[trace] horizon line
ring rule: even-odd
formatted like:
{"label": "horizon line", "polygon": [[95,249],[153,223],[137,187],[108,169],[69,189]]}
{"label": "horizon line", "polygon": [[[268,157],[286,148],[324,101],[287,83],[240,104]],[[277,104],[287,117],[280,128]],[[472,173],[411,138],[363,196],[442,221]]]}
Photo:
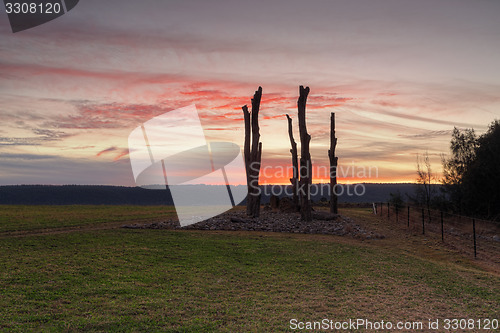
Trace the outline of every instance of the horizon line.
{"label": "horizon line", "polygon": [[[1,184],[0,187],[13,186],[77,186],[108,186],[115,187],[144,188],[150,186],[170,186],[163,184],[153,184],[142,186],[119,185],[105,184]],[[340,185],[356,185],[360,184],[371,185],[420,185],[419,183],[413,182],[359,182],[357,183],[337,183]],[[199,185],[208,186],[226,186],[226,184],[192,184],[170,185],[171,186],[201,186]],[[273,184],[259,184],[259,186],[291,186],[291,184],[275,183]],[[313,183],[310,185],[331,185],[328,183]],[[228,184],[231,186],[248,186],[245,184],[235,184],[237,185]],[[440,183],[433,183],[430,185],[443,185]]]}

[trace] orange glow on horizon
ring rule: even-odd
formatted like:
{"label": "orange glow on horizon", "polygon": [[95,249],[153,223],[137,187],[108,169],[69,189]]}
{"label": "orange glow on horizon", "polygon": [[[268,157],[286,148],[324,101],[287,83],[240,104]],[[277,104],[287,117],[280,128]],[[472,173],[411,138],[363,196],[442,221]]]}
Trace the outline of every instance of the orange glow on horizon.
{"label": "orange glow on horizon", "polygon": [[[341,184],[348,184],[371,183],[395,183],[416,183],[416,177],[401,177],[397,178],[383,177],[361,178],[353,177],[345,177],[343,178],[337,178],[337,182]],[[284,178],[266,179],[262,179],[262,176],[259,180],[259,185],[290,185],[289,178],[283,177]],[[313,178],[312,184],[330,184],[330,179],[328,178]]]}

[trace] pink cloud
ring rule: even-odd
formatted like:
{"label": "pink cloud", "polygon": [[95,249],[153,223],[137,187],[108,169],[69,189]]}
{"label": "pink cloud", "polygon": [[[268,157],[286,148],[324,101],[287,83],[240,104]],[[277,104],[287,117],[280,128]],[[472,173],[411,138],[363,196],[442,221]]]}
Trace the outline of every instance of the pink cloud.
{"label": "pink cloud", "polygon": [[108,154],[115,153],[115,155],[113,158],[114,161],[116,161],[120,159],[121,157],[128,156],[129,152],[130,151],[126,148],[123,148],[111,147],[106,149],[105,149],[97,153],[96,156],[99,157],[105,154]]}
{"label": "pink cloud", "polygon": [[98,157],[104,154],[105,154],[116,151],[119,148],[115,147],[112,147],[105,149],[97,153],[96,156]]}

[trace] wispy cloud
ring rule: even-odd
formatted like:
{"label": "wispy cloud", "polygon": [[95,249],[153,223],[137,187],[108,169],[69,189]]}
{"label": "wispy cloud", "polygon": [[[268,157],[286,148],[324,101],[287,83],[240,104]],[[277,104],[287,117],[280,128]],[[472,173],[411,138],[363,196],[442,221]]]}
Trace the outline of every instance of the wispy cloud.
{"label": "wispy cloud", "polygon": [[41,143],[35,138],[31,138],[13,137],[0,137],[0,146],[28,146],[37,145]]}
{"label": "wispy cloud", "polygon": [[445,136],[447,137],[451,137],[452,131],[453,130],[441,130],[439,131],[426,131],[421,133],[415,134],[400,134],[397,136],[410,139],[431,139],[437,137]]}
{"label": "wispy cloud", "polygon": [[33,128],[32,130],[34,134],[38,135],[38,139],[44,141],[50,141],[61,140],[72,136],[73,135],[62,131],[57,131],[48,129],[38,128]]}
{"label": "wispy cloud", "polygon": [[95,155],[98,157],[104,154],[116,151],[117,150],[119,149],[116,147],[112,147],[102,150]]}
{"label": "wispy cloud", "polygon": [[72,136],[73,135],[60,131],[55,131],[46,129],[38,128],[33,128],[32,131],[37,136],[27,137],[0,137],[0,146],[33,146],[40,145],[47,142],[61,141]]}
{"label": "wispy cloud", "polygon": [[38,154],[22,154],[4,153],[0,153],[0,159],[21,160],[50,160],[58,158],[58,157],[54,155]]}
{"label": "wispy cloud", "polygon": [[129,152],[128,148],[109,147],[109,148],[99,151],[96,155],[96,157],[99,157],[105,154],[107,154],[114,153],[111,155],[114,155],[113,160],[116,161],[120,159],[121,157],[128,156]]}

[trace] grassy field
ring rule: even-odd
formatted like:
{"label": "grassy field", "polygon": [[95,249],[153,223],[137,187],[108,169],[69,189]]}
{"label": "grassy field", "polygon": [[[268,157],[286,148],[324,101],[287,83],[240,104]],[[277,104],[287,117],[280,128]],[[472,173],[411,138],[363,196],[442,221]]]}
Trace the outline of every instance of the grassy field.
{"label": "grassy field", "polygon": [[75,227],[79,228],[84,227],[100,226],[128,222],[153,221],[175,216],[175,209],[171,206],[127,206],[83,205],[37,206],[16,205],[0,206],[0,233],[5,232],[14,232],[39,231],[43,229],[52,230],[61,228],[66,229],[70,227]]}
{"label": "grassy field", "polygon": [[[500,277],[462,258],[453,261],[431,255],[409,242],[399,248],[389,232],[386,239],[366,242],[346,237],[248,232],[186,231],[121,229],[115,224],[122,221],[156,219],[174,214],[172,209],[163,207],[125,207],[93,206],[40,207],[0,206],[0,329],[13,332],[40,331],[88,331],[117,332],[154,331],[177,332],[266,332],[291,331],[289,320],[310,321],[326,318],[338,321],[361,318],[377,321],[422,321],[425,325],[431,319],[460,318],[499,318],[500,290]],[[361,209],[345,209],[342,213],[382,231],[383,222]],[[92,228],[101,223],[102,229]]]}

